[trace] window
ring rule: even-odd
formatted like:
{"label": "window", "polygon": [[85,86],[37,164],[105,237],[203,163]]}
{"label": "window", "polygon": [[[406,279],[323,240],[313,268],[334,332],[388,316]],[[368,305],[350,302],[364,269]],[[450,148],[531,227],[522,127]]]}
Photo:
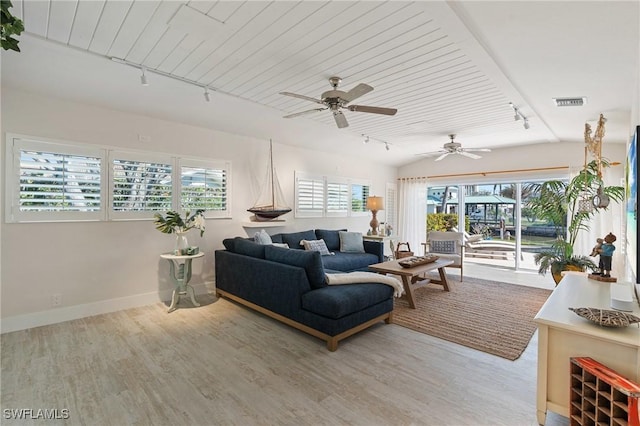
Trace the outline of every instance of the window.
{"label": "window", "polygon": [[367,214],[366,201],[370,191],[370,184],[345,178],[319,176],[296,172],[295,188],[296,192],[296,199],[295,217],[361,216]]}
{"label": "window", "polygon": [[154,213],[170,210],[189,210],[204,209],[206,218],[230,217],[230,177],[231,163],[222,161],[181,158],[167,154],[115,150],[83,144],[64,143],[6,134],[6,221],[11,222],[102,220],[117,219],[151,219]]}
{"label": "window", "polygon": [[172,200],[173,191],[172,184],[172,172],[173,168],[171,157],[150,160],[148,154],[130,153],[124,153],[115,151],[110,154],[110,193],[112,197],[110,214],[115,218],[145,218],[156,212],[160,212],[173,209]]}
{"label": "window", "polygon": [[366,205],[367,199],[369,195],[369,185],[357,184],[351,184],[351,212],[367,212]]}
{"label": "window", "polygon": [[53,216],[58,220],[99,220],[103,215],[102,191],[103,179],[101,173],[102,152],[91,148],[85,149],[59,144],[48,144],[26,139],[15,139],[7,134],[7,173],[12,173],[6,180],[14,184],[7,190],[7,221],[39,221]]}
{"label": "window", "polygon": [[181,188],[180,192],[181,196],[180,203],[182,210],[193,211],[200,209],[205,209],[207,217],[224,217],[228,216],[229,210],[229,200],[228,175],[230,168],[230,164],[226,163],[208,163],[184,160],[181,160],[180,182]]}
{"label": "window", "polygon": [[327,215],[332,216],[347,216],[349,209],[349,187],[348,183],[327,182]]}
{"label": "window", "polygon": [[296,196],[295,217],[322,217],[324,214],[324,178],[310,175],[296,173]]}

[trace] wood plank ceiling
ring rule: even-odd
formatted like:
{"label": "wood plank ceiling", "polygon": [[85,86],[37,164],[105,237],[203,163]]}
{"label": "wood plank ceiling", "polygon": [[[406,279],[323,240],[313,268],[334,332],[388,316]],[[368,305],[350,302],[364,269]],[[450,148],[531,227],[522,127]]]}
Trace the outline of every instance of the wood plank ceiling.
{"label": "wood plank ceiling", "polygon": [[[465,134],[472,147],[554,141],[558,139],[547,126],[549,120],[540,118],[485,49],[478,38],[456,13],[454,5],[445,2],[359,1],[225,1],[85,0],[41,1],[14,0],[14,13],[23,19],[28,33],[101,56],[120,59],[145,69],[151,81],[155,72],[188,80],[204,87],[276,109],[284,115],[317,108],[318,104],[278,94],[287,91],[318,99],[322,92],[330,89],[328,78],[335,75],[342,78],[341,89],[346,91],[360,83],[367,83],[375,89],[353,103],[398,109],[397,116],[389,116],[360,112],[344,111],[350,126],[345,131],[366,135],[414,150],[425,139],[439,140],[430,150],[439,149],[449,133]],[[328,126],[336,126],[331,111],[321,111],[290,120],[314,120]],[[531,130],[523,131],[522,122],[514,122],[514,112],[508,102],[515,102],[531,122]]]}

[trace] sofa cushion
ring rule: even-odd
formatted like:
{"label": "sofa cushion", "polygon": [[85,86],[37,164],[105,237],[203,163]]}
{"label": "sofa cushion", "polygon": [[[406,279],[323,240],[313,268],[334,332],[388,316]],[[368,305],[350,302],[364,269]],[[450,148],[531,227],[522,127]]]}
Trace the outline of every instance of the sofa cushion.
{"label": "sofa cushion", "polygon": [[340,251],[342,252],[361,253],[365,253],[362,233],[356,232],[339,231],[340,245]]}
{"label": "sofa cushion", "polygon": [[323,256],[329,255],[333,254],[328,250],[324,240],[320,239],[318,240],[303,240],[301,241],[303,245],[305,250],[310,251],[317,251]]}
{"label": "sofa cushion", "polygon": [[328,250],[340,250],[340,242],[339,231],[347,231],[347,229],[336,230],[332,230],[316,229],[315,234],[317,239],[323,239],[325,242]]}
{"label": "sofa cushion", "polygon": [[358,270],[367,271],[369,265],[379,263],[379,259],[377,255],[368,253],[351,253],[335,252],[335,256],[323,256],[322,259],[325,270],[330,269],[345,272],[357,271]]}
{"label": "sofa cushion", "polygon": [[313,230],[309,230],[307,231],[291,233],[286,233],[280,234],[282,241],[279,242],[288,244],[290,248],[295,249],[303,249],[301,244],[301,240],[315,240],[316,238],[315,234]]}
{"label": "sofa cushion", "polygon": [[255,233],[254,236],[254,241],[259,244],[266,245],[272,244],[273,243],[271,238],[267,232],[263,229],[259,230],[261,231]]}
{"label": "sofa cushion", "polygon": [[265,259],[265,246],[249,240],[245,239],[241,237],[236,237],[233,246],[233,251],[238,254],[246,255],[252,257],[263,259]]}
{"label": "sofa cushion", "polygon": [[338,319],[362,310],[391,298],[393,293],[393,288],[383,284],[369,283],[367,284],[356,284],[329,286],[320,289],[309,291],[302,295],[302,308],[322,316],[333,319]]}
{"label": "sofa cushion", "polygon": [[223,239],[223,245],[225,248],[227,250],[235,253],[235,238],[225,238],[227,239]]}
{"label": "sofa cushion", "polygon": [[265,251],[265,258],[268,260],[285,264],[304,268],[310,284],[312,288],[321,288],[326,286],[324,269],[320,253],[315,251],[293,250],[268,245],[263,247]]}

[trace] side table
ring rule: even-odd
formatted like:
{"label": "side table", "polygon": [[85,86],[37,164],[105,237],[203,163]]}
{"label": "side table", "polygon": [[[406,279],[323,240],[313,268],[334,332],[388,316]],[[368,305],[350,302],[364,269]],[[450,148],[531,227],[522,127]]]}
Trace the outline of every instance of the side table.
{"label": "side table", "polygon": [[170,253],[161,254],[161,258],[168,260],[170,265],[170,276],[173,281],[175,288],[173,292],[171,304],[167,312],[170,313],[177,309],[177,306],[179,302],[180,295],[189,295],[194,306],[200,306],[200,304],[196,302],[193,288],[188,284],[191,278],[192,272],[192,260],[196,258],[200,258],[204,256],[203,251],[194,255],[174,255]]}

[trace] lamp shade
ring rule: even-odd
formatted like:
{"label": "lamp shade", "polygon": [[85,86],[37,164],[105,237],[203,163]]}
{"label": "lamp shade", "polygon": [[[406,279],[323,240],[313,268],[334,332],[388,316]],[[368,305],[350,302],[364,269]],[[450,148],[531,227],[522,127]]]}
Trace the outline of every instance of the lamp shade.
{"label": "lamp shade", "polygon": [[367,198],[366,208],[369,210],[376,210],[374,211],[384,210],[384,202],[383,197],[379,196],[371,196]]}

